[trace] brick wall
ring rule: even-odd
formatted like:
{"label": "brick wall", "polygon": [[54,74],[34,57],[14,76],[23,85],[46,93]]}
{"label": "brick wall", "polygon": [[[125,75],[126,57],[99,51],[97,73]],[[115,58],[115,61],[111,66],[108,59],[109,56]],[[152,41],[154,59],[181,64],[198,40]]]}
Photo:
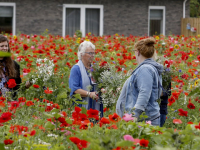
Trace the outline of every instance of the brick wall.
{"label": "brick wall", "polygon": [[[0,2],[16,2],[16,33],[20,32],[26,34],[40,34],[46,30],[44,29],[48,29],[51,34],[62,35],[62,10],[63,12],[62,4],[99,4],[104,5],[104,34],[108,35],[109,34],[111,35],[116,33],[121,34],[128,36],[129,34],[136,35],[148,35],[148,6],[166,6],[166,35],[171,33],[176,34],[181,34],[181,19],[183,16],[183,0],[136,0],[0,0]],[[188,0],[186,4],[186,17],[189,17],[189,0]]]}

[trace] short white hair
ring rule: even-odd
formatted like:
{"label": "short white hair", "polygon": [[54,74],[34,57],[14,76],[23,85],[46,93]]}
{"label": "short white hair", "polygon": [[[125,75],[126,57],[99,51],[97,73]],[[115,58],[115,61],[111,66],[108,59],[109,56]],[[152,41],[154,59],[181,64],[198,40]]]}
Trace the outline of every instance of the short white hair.
{"label": "short white hair", "polygon": [[82,53],[83,54],[84,54],[87,48],[91,47],[91,48],[95,50],[95,45],[94,45],[89,41],[85,41],[83,42],[79,45],[78,52],[78,59],[81,60]]}

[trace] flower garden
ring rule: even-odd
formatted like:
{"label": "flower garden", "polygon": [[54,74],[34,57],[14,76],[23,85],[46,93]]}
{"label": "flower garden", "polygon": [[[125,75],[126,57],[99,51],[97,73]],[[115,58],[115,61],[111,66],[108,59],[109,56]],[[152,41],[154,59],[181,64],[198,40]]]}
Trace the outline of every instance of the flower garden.
{"label": "flower garden", "polygon": [[[131,36],[127,37],[116,34],[111,36],[96,37],[89,34],[84,38],[78,37],[69,37],[53,36],[46,32],[40,35],[26,35],[22,34],[17,36],[7,35],[12,53],[12,58],[20,64],[22,83],[16,101],[9,97],[0,97],[0,149],[19,150],[63,150],[67,149],[80,150],[84,149],[93,150],[112,150],[133,149],[138,150],[142,149],[167,150],[183,150],[200,149],[200,91],[199,87],[200,79],[200,71],[199,66],[200,62],[200,36],[189,37],[170,35],[172,36],[155,36],[156,42],[156,49],[159,57],[163,58],[162,63],[171,74],[172,87],[169,99],[167,120],[164,127],[158,127],[152,126],[150,122],[134,122],[131,116],[127,114],[121,119],[115,112],[115,105],[124,82],[137,65],[134,54],[132,50],[135,42],[146,37]],[[110,69],[101,70],[101,74],[97,74],[101,96],[104,104],[104,118],[99,118],[99,112],[95,110],[76,107],[72,102],[83,103],[75,100],[81,97],[77,95],[73,98],[69,97],[70,90],[68,86],[68,81],[71,67],[77,62],[77,49],[80,43],[85,40],[90,40],[96,47],[96,56],[91,71],[98,72],[102,67],[106,66]],[[24,89],[26,81],[32,81],[33,85],[28,89]]]}

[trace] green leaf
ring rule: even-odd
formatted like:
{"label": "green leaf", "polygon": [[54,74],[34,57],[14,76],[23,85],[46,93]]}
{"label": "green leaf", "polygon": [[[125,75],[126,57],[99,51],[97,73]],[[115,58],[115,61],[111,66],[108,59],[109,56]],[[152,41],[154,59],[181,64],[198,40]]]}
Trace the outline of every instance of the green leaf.
{"label": "green leaf", "polygon": [[46,117],[51,118],[55,117],[51,114],[49,114],[45,112],[43,113]]}
{"label": "green leaf", "polygon": [[67,93],[66,92],[62,92],[57,95],[57,99],[66,98],[67,98]]}
{"label": "green leaf", "polygon": [[77,94],[73,95],[76,99],[82,100],[82,99],[80,94]]}
{"label": "green leaf", "polygon": [[116,143],[116,147],[130,147],[134,145],[132,141],[120,141]]}
{"label": "green leaf", "polygon": [[44,127],[46,128],[44,129],[52,130],[56,127],[50,122],[48,121],[46,122]]}
{"label": "green leaf", "polygon": [[80,112],[83,114],[87,114],[87,109],[85,107],[81,107],[82,111]]}
{"label": "green leaf", "polygon": [[60,116],[61,118],[61,115],[57,113],[53,114],[53,115],[57,120]]}
{"label": "green leaf", "polygon": [[199,91],[200,93],[199,88],[198,88],[194,89],[194,90],[190,92],[188,96],[193,96],[195,94],[199,93]]}
{"label": "green leaf", "polygon": [[4,145],[3,143],[0,143],[0,150],[5,150]]}
{"label": "green leaf", "polygon": [[4,52],[0,51],[0,57],[11,57],[11,53],[9,52]]}
{"label": "green leaf", "polygon": [[66,121],[68,124],[72,124],[72,120],[68,119],[66,119]]}

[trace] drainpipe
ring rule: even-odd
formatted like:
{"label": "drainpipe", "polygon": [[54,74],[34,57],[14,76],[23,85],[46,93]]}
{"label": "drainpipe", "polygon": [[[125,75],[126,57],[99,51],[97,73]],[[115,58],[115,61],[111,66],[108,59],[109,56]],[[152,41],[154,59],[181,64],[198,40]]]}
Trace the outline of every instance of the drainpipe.
{"label": "drainpipe", "polygon": [[185,18],[185,5],[187,1],[188,0],[184,0],[183,5],[183,18]]}

